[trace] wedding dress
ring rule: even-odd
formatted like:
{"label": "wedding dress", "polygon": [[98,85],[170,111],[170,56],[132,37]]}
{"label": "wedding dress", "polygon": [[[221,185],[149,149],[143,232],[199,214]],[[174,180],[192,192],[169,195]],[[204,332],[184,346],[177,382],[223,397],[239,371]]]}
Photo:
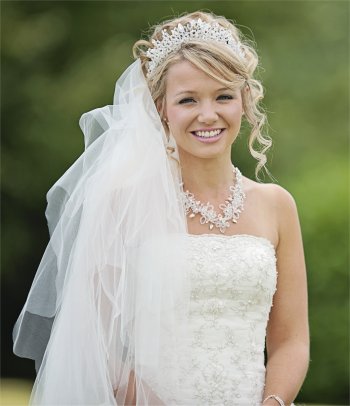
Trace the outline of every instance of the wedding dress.
{"label": "wedding dress", "polygon": [[161,374],[164,378],[163,382],[158,382],[158,386],[152,388],[165,405],[200,406],[226,405],[249,406],[261,405],[265,378],[264,355],[265,333],[273,296],[276,288],[276,261],[274,247],[267,239],[248,235],[238,235],[230,236],[206,234],[188,236],[188,252],[190,265],[191,295],[189,318],[190,333],[181,351],[177,356],[178,363],[170,366],[176,370],[178,386],[174,387],[167,387],[167,378],[170,373],[174,374],[166,364]]}
{"label": "wedding dress", "polygon": [[38,372],[30,401],[31,405],[54,406],[125,405],[130,376],[134,376],[138,405],[214,406],[223,405],[255,406],[261,403],[264,380],[264,343],[266,326],[276,285],[275,253],[272,244],[264,238],[242,235],[233,236],[213,235],[190,236],[187,232],[186,220],[180,197],[181,174],[175,161],[168,156],[169,143],[141,69],[138,59],[123,74],[117,83],[113,105],[85,113],[79,121],[85,136],[86,150],[49,191],[46,214],[51,238],[40,264],[26,302],[14,328],[14,353],[35,360]]}

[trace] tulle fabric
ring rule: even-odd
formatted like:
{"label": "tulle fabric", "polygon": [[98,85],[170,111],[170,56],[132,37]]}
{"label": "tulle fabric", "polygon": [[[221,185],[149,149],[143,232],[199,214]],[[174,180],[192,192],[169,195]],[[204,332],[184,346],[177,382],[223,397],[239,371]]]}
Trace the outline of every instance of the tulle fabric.
{"label": "tulle fabric", "polygon": [[186,222],[179,197],[179,171],[173,158],[169,158],[166,149],[167,140],[158,114],[144,78],[139,59],[126,70],[117,83],[113,105],[91,111],[81,116],[80,125],[85,136],[86,151],[48,192],[47,217],[51,238],[37,272],[27,300],[14,329],[14,351],[17,355],[34,359],[38,372],[31,398],[32,405],[124,405],[132,390],[137,392],[137,405],[164,405],[153,388],[159,387],[164,378],[160,374],[163,362],[167,364],[167,385],[172,386],[172,365],[176,364],[175,356],[187,333],[186,323],[189,305],[189,285],[186,268],[185,245]]}

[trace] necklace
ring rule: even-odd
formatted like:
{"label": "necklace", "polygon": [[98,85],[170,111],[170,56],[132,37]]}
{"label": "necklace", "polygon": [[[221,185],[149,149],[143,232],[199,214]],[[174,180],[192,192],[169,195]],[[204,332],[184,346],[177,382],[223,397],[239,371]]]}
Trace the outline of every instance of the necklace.
{"label": "necklace", "polygon": [[205,204],[195,199],[194,194],[189,192],[187,189],[186,193],[182,188],[182,200],[184,207],[186,216],[190,218],[195,218],[196,214],[200,214],[200,224],[209,224],[209,229],[212,230],[214,226],[218,228],[221,233],[225,233],[226,229],[230,226],[230,220],[233,223],[237,223],[240,214],[244,209],[244,204],[245,194],[242,187],[242,175],[238,168],[233,168],[233,172],[235,173],[236,184],[229,187],[230,195],[225,202],[218,206],[222,210],[222,214],[215,211],[213,205],[208,202]]}

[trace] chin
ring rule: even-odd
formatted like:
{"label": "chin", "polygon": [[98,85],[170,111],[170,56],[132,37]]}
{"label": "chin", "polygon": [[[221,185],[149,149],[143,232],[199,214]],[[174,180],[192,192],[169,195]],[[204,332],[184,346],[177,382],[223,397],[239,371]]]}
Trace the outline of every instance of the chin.
{"label": "chin", "polygon": [[190,157],[202,159],[211,159],[223,157],[229,155],[230,157],[231,153],[231,146],[228,148],[206,148],[206,150],[197,150],[199,149],[194,150],[179,148],[179,154],[187,157],[190,158]]}

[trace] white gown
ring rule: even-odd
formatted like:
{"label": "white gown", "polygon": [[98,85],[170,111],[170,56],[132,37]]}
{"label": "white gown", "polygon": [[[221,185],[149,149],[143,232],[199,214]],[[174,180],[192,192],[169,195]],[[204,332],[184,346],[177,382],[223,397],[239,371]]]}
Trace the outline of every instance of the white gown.
{"label": "white gown", "polygon": [[[261,405],[265,380],[264,351],[266,329],[277,279],[275,250],[272,244],[265,238],[243,235],[230,236],[205,234],[205,235],[188,235],[188,244],[190,263],[191,294],[190,317],[190,338],[177,357],[178,361],[176,366],[172,365],[170,372],[165,366],[162,374],[164,381],[157,384],[153,389],[166,405],[180,405],[185,406],[206,405],[252,406]],[[167,375],[176,373],[178,386],[167,387]]]}
{"label": "white gown", "polygon": [[48,206],[46,212],[51,238],[38,269],[25,305],[14,328],[14,350],[17,355],[35,360],[39,369],[31,400],[32,405],[54,406],[123,405],[131,372],[135,372],[138,405],[202,405],[255,405],[260,403],[264,384],[264,343],[266,326],[276,284],[275,252],[272,245],[266,239],[243,235],[232,237],[210,235],[188,236],[180,189],[181,175],[175,152],[169,160],[168,151],[174,144],[169,144],[142,70],[141,63],[139,59],[128,68],[117,82],[113,105],[85,113],[80,120],[86,143],[86,150],[48,192]]}

